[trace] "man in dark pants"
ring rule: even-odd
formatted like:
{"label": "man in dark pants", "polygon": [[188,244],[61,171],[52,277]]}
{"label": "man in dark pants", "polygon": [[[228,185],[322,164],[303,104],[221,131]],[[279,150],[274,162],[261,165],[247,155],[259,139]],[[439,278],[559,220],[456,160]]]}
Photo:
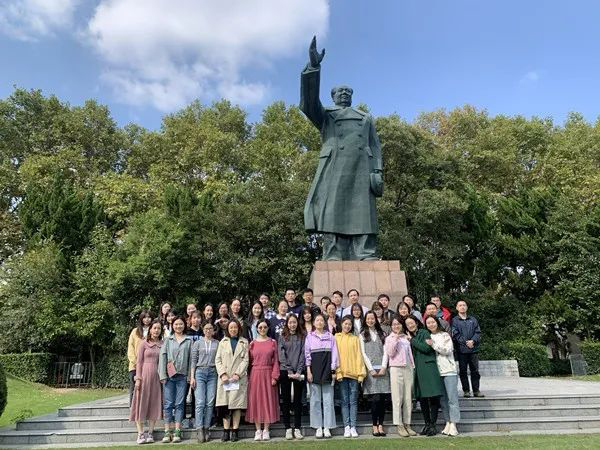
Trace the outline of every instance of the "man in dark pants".
{"label": "man in dark pants", "polygon": [[467,366],[471,373],[471,381],[474,397],[485,397],[480,391],[479,359],[478,354],[480,343],[480,337],[481,331],[477,320],[471,316],[467,316],[467,303],[463,300],[457,301],[456,308],[459,314],[452,320],[452,337],[454,342],[459,364],[460,378],[463,390],[464,397],[471,397]]}

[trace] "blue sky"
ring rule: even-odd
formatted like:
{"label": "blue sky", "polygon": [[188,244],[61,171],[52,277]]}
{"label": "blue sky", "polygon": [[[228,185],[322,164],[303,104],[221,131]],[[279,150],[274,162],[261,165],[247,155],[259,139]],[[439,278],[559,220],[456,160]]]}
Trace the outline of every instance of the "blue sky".
{"label": "blue sky", "polygon": [[0,97],[9,96],[14,85],[24,88],[38,88],[76,106],[91,97],[108,106],[120,126],[133,121],[153,130],[159,127],[164,114],[173,112],[196,97],[206,104],[224,96],[243,106],[256,121],[265,106],[278,99],[294,105],[298,101],[300,72],[306,62],[311,35],[317,32],[319,48],[327,48],[322,67],[322,100],[327,103],[330,86],[341,83],[353,86],[355,103],[365,102],[376,116],[396,113],[410,121],[421,112],[470,104],[496,114],[553,117],[556,123],[562,123],[569,112],[577,111],[593,122],[600,114],[600,44],[600,2],[588,1],[461,1],[395,0],[371,2],[348,0],[254,0],[154,0],[150,2],[139,0],[56,0],[51,8],[41,0],[5,0],[0,7]]}

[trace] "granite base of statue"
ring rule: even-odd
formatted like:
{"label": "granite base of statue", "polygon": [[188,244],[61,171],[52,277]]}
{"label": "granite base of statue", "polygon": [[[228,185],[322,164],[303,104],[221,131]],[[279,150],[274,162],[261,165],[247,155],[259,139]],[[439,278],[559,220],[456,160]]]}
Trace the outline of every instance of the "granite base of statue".
{"label": "granite base of statue", "polygon": [[[316,261],[310,276],[309,287],[313,289],[316,303],[323,296],[331,296],[332,292],[339,290],[344,294],[344,301],[347,302],[347,292],[351,289],[356,289],[360,292],[359,302],[370,309],[379,294],[386,293],[390,298],[389,308],[394,311],[404,295],[408,293],[405,272],[401,270],[400,261],[380,261]],[[344,302],[343,307],[348,305]]]}

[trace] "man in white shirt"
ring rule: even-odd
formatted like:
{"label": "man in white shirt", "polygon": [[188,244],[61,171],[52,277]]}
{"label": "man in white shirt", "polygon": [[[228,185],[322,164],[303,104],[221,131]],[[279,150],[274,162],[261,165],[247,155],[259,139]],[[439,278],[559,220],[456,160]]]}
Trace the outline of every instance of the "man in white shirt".
{"label": "man in white shirt", "polygon": [[[359,303],[359,297],[360,295],[357,289],[350,289],[348,292],[348,299],[349,303],[347,307],[343,309],[342,317],[345,317],[347,315],[351,315],[351,309],[353,304],[358,303]],[[363,305],[361,305],[363,311],[363,315],[367,313],[369,309]]]}

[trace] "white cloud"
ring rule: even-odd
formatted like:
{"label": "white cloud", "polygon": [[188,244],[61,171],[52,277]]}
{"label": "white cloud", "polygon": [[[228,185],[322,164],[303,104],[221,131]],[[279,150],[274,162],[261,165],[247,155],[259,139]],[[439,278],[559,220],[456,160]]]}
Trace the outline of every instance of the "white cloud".
{"label": "white cloud", "polygon": [[76,7],[77,7],[81,0],[3,0],[0,9],[0,32],[12,38],[25,41],[35,41],[42,37],[50,36],[59,29],[68,27],[72,24]]}
{"label": "white cloud", "polygon": [[324,36],[327,27],[329,11],[328,0],[101,0],[88,25],[88,38],[105,63],[104,81],[111,86],[122,102],[139,106],[151,105],[162,111],[171,111],[196,98],[206,101],[223,96],[241,104],[253,104],[261,102],[268,94],[268,84],[244,79],[241,74],[247,69],[266,69],[279,58],[307,49],[313,34]]}
{"label": "white cloud", "polygon": [[536,83],[540,78],[540,72],[536,70],[534,70],[527,72],[520,80],[521,85],[522,84],[527,83]]}

